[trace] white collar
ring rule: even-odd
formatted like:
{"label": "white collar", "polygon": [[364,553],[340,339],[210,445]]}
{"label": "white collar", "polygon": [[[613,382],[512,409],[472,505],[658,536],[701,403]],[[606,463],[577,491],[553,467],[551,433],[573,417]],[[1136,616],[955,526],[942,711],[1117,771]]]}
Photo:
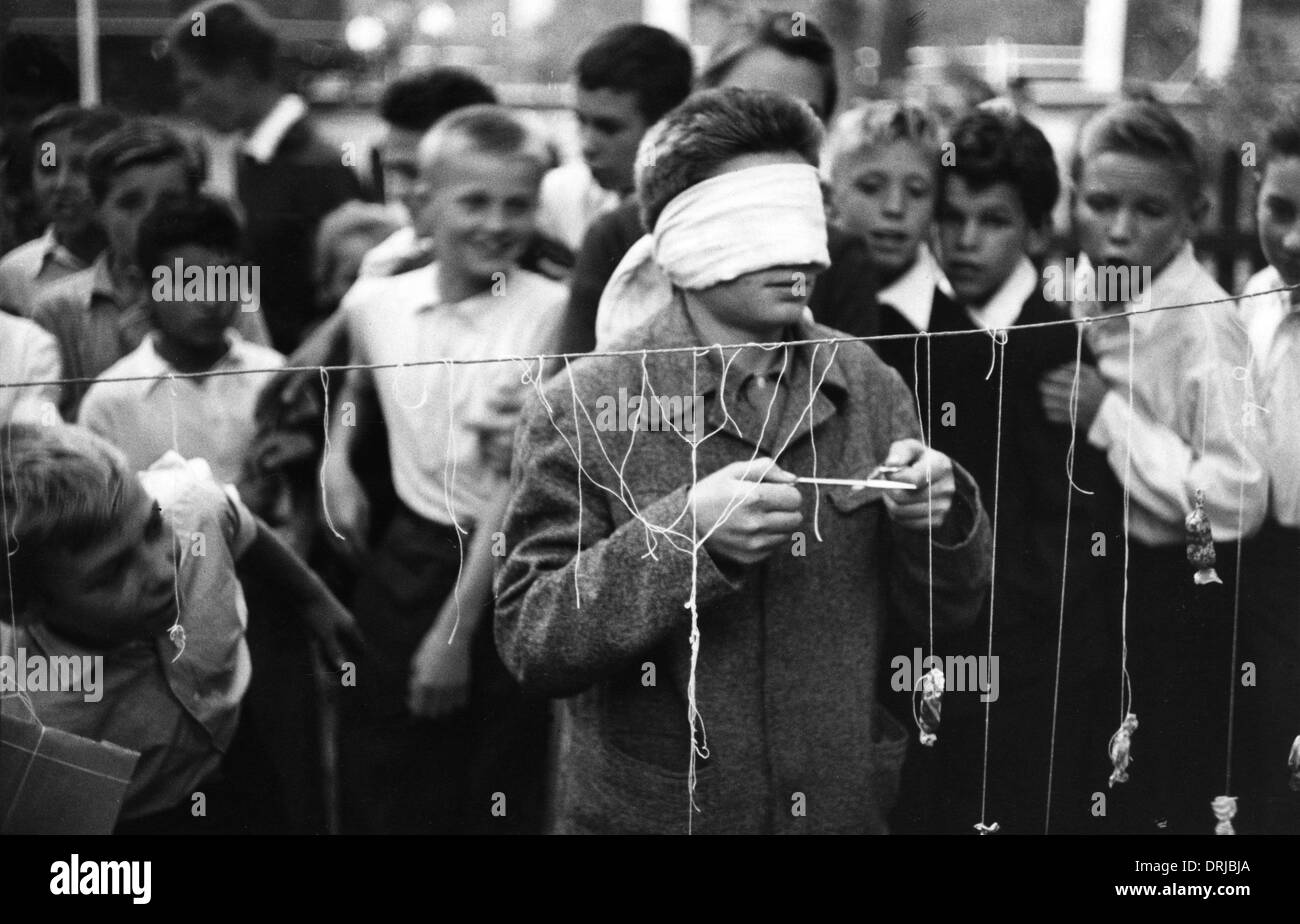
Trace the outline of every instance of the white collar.
{"label": "white collar", "polygon": [[938,287],[947,294],[947,281],[927,245],[922,243],[912,264],[897,280],[877,293],[877,301],[891,306],[919,331],[929,330],[934,289]]}
{"label": "white collar", "polygon": [[[1129,318],[1135,331],[1145,332],[1159,314],[1147,314],[1150,308],[1187,304],[1204,300],[1201,284],[1207,276],[1196,258],[1192,242],[1186,241],[1180,250],[1159,273],[1154,275],[1145,298],[1132,300],[1122,308],[1122,312],[1136,312]],[[1102,312],[1099,303],[1092,301],[1081,301],[1075,298],[1071,306],[1071,314],[1077,318],[1099,316]],[[1078,256],[1075,272],[1075,291],[1082,291],[1085,283],[1079,280],[1085,276],[1095,278],[1092,265],[1085,253]],[[1088,282],[1089,290],[1096,291],[1095,284]]]}
{"label": "white collar", "polygon": [[1039,277],[1031,261],[1026,257],[1022,256],[1013,270],[983,307],[964,306],[967,314],[982,329],[1000,329],[1012,326],[1019,316],[1024,304],[1031,296],[1039,283]]}
{"label": "white collar", "polygon": [[242,150],[256,161],[265,164],[270,162],[288,130],[307,113],[307,108],[302,98],[295,94],[284,94],[275,105],[252,131],[242,145]]}
{"label": "white collar", "polygon": [[[152,331],[142,341],[137,357],[138,365],[131,374],[152,377],[142,383],[146,395],[160,387],[171,375],[179,374],[173,365],[160,355],[156,349]],[[225,368],[238,368],[244,356],[241,334],[231,325],[225,331],[230,344],[229,350],[212,366],[210,371]]]}

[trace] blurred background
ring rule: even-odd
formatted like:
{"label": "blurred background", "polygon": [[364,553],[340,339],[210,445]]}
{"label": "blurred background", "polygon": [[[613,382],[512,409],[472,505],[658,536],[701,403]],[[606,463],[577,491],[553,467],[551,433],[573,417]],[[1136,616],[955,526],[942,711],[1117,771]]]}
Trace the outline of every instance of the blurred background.
{"label": "blurred background", "polygon": [[[1200,244],[1226,284],[1236,283],[1256,259],[1249,192],[1244,186],[1241,149],[1260,129],[1278,96],[1300,87],[1300,1],[1282,0],[818,0],[789,7],[819,23],[838,45],[843,107],[855,98],[900,95],[924,100],[943,111],[991,95],[1011,96],[1044,129],[1065,165],[1079,123],[1094,109],[1123,95],[1150,94],[1173,106],[1197,131],[1214,160],[1213,209]],[[496,87],[505,102],[530,111],[546,126],[561,159],[578,156],[570,111],[572,61],[586,41],[613,24],[640,20],[664,27],[689,40],[701,60],[733,19],[751,10],[780,8],[759,0],[258,0],[281,28],[284,82],[309,101],[327,135],[367,143],[381,128],[373,109],[386,82],[403,72],[440,63],[467,67]],[[97,99],[130,112],[178,117],[174,80],[156,45],[167,24],[190,5],[184,0],[8,0],[0,5],[0,117],[5,125],[19,124],[57,101]]]}

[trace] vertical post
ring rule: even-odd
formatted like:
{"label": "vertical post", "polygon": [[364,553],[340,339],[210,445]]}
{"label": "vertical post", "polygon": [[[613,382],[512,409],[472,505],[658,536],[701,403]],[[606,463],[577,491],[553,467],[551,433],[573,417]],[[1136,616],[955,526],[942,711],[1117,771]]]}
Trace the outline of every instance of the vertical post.
{"label": "vertical post", "polygon": [[1241,0],[1202,0],[1198,50],[1198,72],[1212,81],[1221,81],[1226,78],[1231,69],[1238,47],[1241,17]]}
{"label": "vertical post", "polygon": [[642,0],[642,19],[643,23],[661,28],[688,42],[690,37],[691,15],[690,0]]}
{"label": "vertical post", "polygon": [[97,105],[101,102],[98,43],[97,0],[76,0],[77,31],[80,93],[80,105],[88,107]]}
{"label": "vertical post", "polygon": [[1124,56],[1127,10],[1127,0],[1089,0],[1085,16],[1082,70],[1083,81],[1088,88],[1101,93],[1116,94],[1121,90],[1124,70]]}

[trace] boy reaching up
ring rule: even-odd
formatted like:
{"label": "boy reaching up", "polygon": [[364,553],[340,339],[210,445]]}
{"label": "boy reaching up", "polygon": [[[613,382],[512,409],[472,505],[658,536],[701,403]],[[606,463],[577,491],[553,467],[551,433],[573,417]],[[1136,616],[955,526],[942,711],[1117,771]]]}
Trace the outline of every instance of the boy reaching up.
{"label": "boy reaching up", "polygon": [[[172,453],[138,476],[114,447],[80,427],[13,425],[0,433],[5,453],[4,499],[10,518],[4,532],[13,536],[8,573],[16,620],[0,627],[6,645],[49,657],[104,657],[103,699],[87,703],[79,692],[31,692],[34,708],[42,724],[142,752],[124,802],[119,829],[136,833],[239,832],[273,825],[278,809],[273,780],[261,775],[260,746],[251,728],[240,734],[241,706],[251,675],[241,577],[278,581],[322,643],[331,666],[340,671],[357,639],[351,617],[305,565],[200,462],[187,462]],[[213,793],[206,817],[191,815],[192,795]]]}

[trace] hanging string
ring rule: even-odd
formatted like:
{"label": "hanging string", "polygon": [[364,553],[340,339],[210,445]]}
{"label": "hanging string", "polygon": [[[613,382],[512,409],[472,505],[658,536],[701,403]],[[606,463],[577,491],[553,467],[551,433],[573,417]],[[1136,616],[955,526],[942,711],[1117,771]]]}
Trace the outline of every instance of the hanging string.
{"label": "hanging string", "polygon": [[[454,363],[447,361],[447,385],[448,437],[444,462],[443,488],[445,507],[457,539],[458,555],[458,566],[457,575],[452,591],[456,614],[451,633],[448,638],[448,644],[453,643],[461,616],[461,604],[460,585],[465,562],[464,547],[464,538],[468,531],[458,522],[451,494],[457,472],[456,429],[455,407],[456,403]],[[425,396],[422,391],[421,407]]]}
{"label": "hanging string", "polygon": [[[998,537],[1000,486],[1000,469],[1004,396],[1005,350],[1009,333],[1004,329],[990,330],[993,343],[993,361],[998,367],[997,415],[995,447],[994,496],[992,530],[992,554],[990,582],[988,640],[987,657],[991,665],[993,657],[993,641],[996,606],[996,580],[998,553]],[[980,821],[974,826],[981,834],[996,833],[999,827],[997,823],[987,824],[988,759],[992,698],[987,696],[985,703],[982,778],[981,788]],[[994,367],[990,364],[989,376]]]}
{"label": "hanging string", "polygon": [[[175,663],[183,655],[186,645],[186,633],[182,623],[182,607],[179,574],[181,561],[185,546],[178,531],[174,504],[169,514],[172,529],[173,574],[176,611],[175,621],[168,631],[168,637],[177,649],[171,663]],[[176,377],[174,373],[169,372],[167,376],[169,385],[172,440],[172,448],[178,455],[183,457],[179,446]]]}
{"label": "hanging string", "polygon": [[1061,584],[1050,732],[1048,778],[1045,810],[1044,835],[1050,834],[1056,739],[1063,647],[1063,639],[1070,544],[1070,532],[1073,497],[1076,490],[1080,490],[1074,482],[1074,469],[1078,427],[1077,417],[1082,353],[1085,325],[1077,327],[1076,353],[1073,378],[1069,402],[1070,440],[1066,455],[1067,501],[1065,510]]}
{"label": "hanging string", "polygon": [[319,371],[324,397],[324,402],[322,418],[322,427],[324,439],[322,460],[319,472],[319,479],[323,517],[328,528],[335,538],[341,541],[345,541],[345,537],[336,529],[330,514],[325,474],[329,461],[331,451],[330,430],[330,402],[329,371],[324,367],[320,367]]}

